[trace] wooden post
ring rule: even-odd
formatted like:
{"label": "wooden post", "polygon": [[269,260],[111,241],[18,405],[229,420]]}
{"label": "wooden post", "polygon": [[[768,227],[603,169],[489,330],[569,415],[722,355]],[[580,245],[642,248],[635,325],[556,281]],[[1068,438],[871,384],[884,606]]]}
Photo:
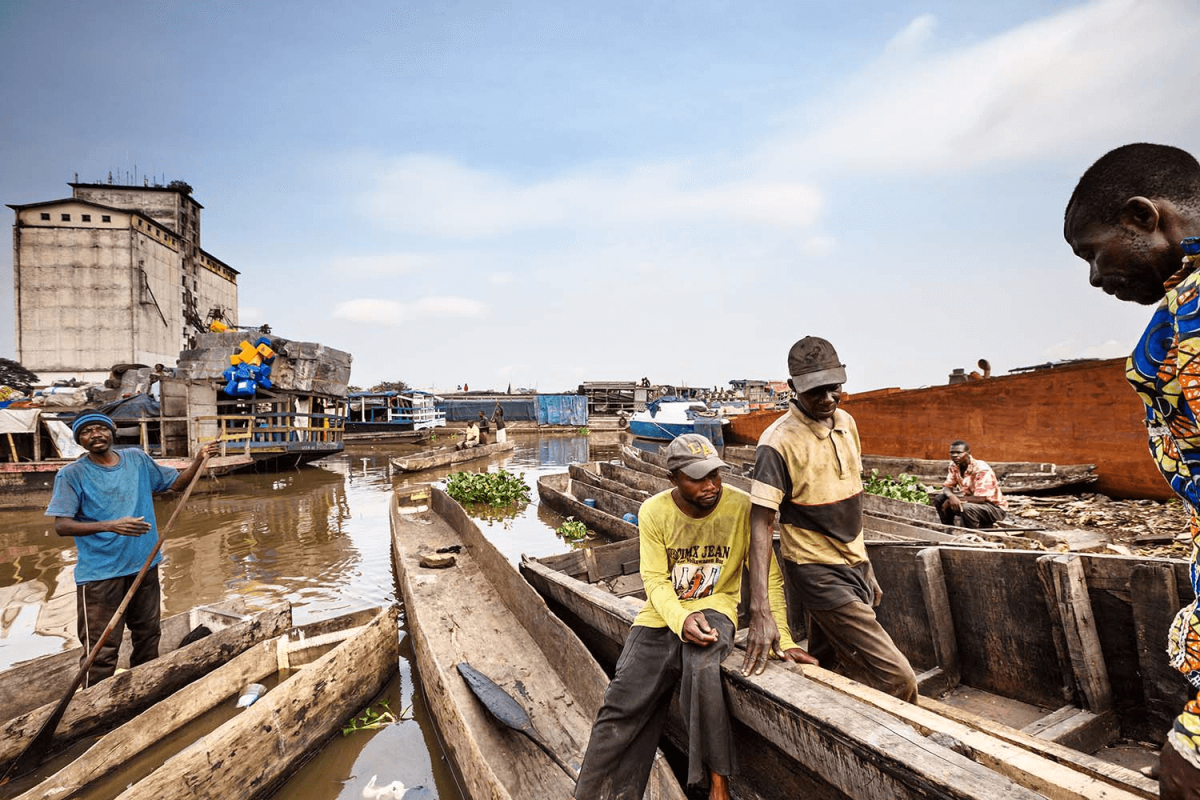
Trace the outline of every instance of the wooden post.
{"label": "wooden post", "polygon": [[956,687],[960,680],[960,668],[955,629],[939,549],[926,547],[915,554],[920,566],[918,574],[930,627],[930,631],[937,664],[942,670],[949,689]]}
{"label": "wooden post", "polygon": [[1051,565],[1056,556],[1048,555],[1037,558],[1037,570],[1042,586],[1049,617],[1058,663],[1060,667],[1063,687],[1063,699],[1065,703],[1074,703],[1078,694],[1074,675],[1064,633],[1062,617],[1059,611],[1058,596],[1055,586]]}
{"label": "wooden post", "polygon": [[1048,565],[1065,642],[1075,680],[1086,708],[1097,714],[1112,710],[1111,688],[1096,628],[1082,563],[1079,555],[1063,555],[1052,558]]}
{"label": "wooden post", "polygon": [[1131,604],[1138,650],[1138,659],[1147,711],[1160,722],[1156,727],[1165,731],[1186,698],[1180,675],[1169,663],[1165,652],[1168,630],[1181,605],[1174,568],[1171,564],[1147,563],[1134,565],[1129,578],[1130,595],[1137,600]]}
{"label": "wooden post", "polygon": [[6,435],[12,457],[13,463],[19,462],[20,460],[11,431],[5,434]]}

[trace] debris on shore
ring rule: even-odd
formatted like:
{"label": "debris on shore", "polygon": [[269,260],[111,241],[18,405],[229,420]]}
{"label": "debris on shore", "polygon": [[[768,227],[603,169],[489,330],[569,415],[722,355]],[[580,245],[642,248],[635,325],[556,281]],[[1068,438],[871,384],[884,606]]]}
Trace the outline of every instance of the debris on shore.
{"label": "debris on shore", "polygon": [[1113,553],[1185,559],[1190,557],[1191,539],[1189,514],[1185,506],[1178,500],[1163,502],[1152,500],[1115,500],[1101,494],[1085,493],[1078,495],[1040,496],[1008,495],[1010,520],[1039,526],[1049,530],[1082,530],[1107,535],[1111,541],[1106,550]]}

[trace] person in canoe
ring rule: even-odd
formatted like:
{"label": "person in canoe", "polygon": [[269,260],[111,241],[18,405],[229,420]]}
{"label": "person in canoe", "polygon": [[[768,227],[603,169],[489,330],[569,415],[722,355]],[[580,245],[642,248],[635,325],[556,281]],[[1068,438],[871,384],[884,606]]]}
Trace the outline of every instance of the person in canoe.
{"label": "person in canoe", "polygon": [[497,444],[503,443],[507,441],[506,426],[503,409],[499,401],[497,401],[491,418],[496,430],[495,440]]}
{"label": "person in canoe", "polygon": [[861,450],[856,424],[850,415],[838,408],[846,373],[831,342],[811,335],[796,342],[788,353],[789,385],[796,395],[787,412],[764,431],[757,445],[752,495],[751,619],[747,644],[746,672],[762,672],[768,653],[777,647],[781,633],[776,623],[768,587],[767,559],[772,549],[772,527],[778,511],[784,575],[790,589],[801,600],[808,615],[809,651],[830,667],[834,661],[851,677],[909,702],[917,701],[917,681],[912,667],[877,620],[875,610],[883,596],[866,552],[863,534]]}
{"label": "person in canoe", "polygon": [[[57,535],[74,537],[78,553],[74,576],[77,587],[77,630],[84,649],[81,665],[102,634],[158,540],[153,494],[186,487],[206,456],[217,455],[219,443],[208,442],[184,472],[160,465],[138,448],[114,450],[115,422],[103,413],[85,412],[75,418],[72,427],[75,440],[88,452],[59,471],[55,479],[51,501],[45,514],[54,517]],[[132,667],[157,658],[160,633],[160,586],[157,566],[163,555],[158,554],[126,610],[85,676],[84,689],[115,673],[123,629],[127,623],[132,637]]]}
{"label": "person in canoe", "polygon": [[478,411],[477,425],[479,430],[479,442],[482,446],[488,444],[489,438],[490,427],[488,418],[483,411]]}
{"label": "person in canoe", "polygon": [[463,433],[464,437],[463,441],[456,444],[456,449],[461,450],[478,446],[481,444],[479,427],[475,421],[471,419]]}
{"label": "person in canoe", "polygon": [[[640,570],[648,601],[633,624],[594,725],[576,789],[575,800],[642,798],[670,703],[677,687],[689,744],[687,784],[698,785],[708,781],[711,800],[729,798],[727,779],[735,770],[734,746],[719,665],[733,647],[742,575],[750,549],[750,496],[732,487],[723,487],[719,470],[725,466],[708,439],[698,434],[683,434],[667,446],[666,457],[673,487],[645,501],[639,509]],[[815,663],[787,634],[782,575],[772,558],[768,582],[781,634],[779,656],[787,660]]]}
{"label": "person in canoe", "polygon": [[[1194,595],[1200,596],[1200,367],[1195,355],[1200,351],[1200,188],[1200,164],[1191,154],[1174,147],[1151,144],[1129,144],[1106,153],[1082,175],[1066,207],[1063,235],[1075,254],[1088,263],[1090,284],[1124,301],[1156,306],[1147,327],[1127,363],[1126,376],[1145,406],[1150,453],[1169,484],[1192,512],[1190,576]],[[1160,756],[1160,797],[1164,800],[1200,800],[1200,693],[1176,717]],[[1195,600],[1179,612],[1169,630],[1167,654],[1172,665],[1183,674],[1194,690],[1200,690],[1200,611]]]}
{"label": "person in canoe", "polygon": [[943,490],[933,497],[932,501],[943,524],[954,525],[956,517],[961,517],[963,527],[974,529],[992,527],[1006,516],[1007,502],[1002,493],[995,472],[987,463],[972,456],[968,443],[962,440],[957,440],[951,443],[949,452],[950,462]]}

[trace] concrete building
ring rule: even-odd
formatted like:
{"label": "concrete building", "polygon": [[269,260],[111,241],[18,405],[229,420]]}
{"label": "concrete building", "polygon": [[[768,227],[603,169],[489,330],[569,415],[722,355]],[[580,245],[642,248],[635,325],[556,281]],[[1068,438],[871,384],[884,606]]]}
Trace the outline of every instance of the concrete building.
{"label": "concrete building", "polygon": [[16,360],[37,374],[43,382],[72,377],[101,382],[115,364],[174,365],[180,351],[192,347],[213,318],[237,324],[237,271],[200,247],[201,207],[188,184],[175,180],[166,186],[131,186],[73,183],[71,198],[21,205],[9,205],[16,213],[13,237]]}

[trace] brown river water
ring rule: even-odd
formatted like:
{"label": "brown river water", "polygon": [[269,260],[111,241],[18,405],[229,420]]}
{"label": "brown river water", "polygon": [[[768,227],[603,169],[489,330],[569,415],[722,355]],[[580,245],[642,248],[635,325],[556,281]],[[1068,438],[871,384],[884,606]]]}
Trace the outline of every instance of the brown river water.
{"label": "brown river water", "polygon": [[[395,486],[443,480],[451,470],[432,470],[412,476],[393,474],[387,458],[420,449],[409,445],[351,445],[341,454],[291,472],[266,475],[230,475],[203,482],[164,543],[165,561],[160,569],[165,615],[182,613],[193,607],[240,595],[253,607],[287,599],[292,605],[295,625],[354,609],[398,602],[391,561],[388,501]],[[393,712],[411,708],[411,718],[378,730],[336,736],[274,796],[306,800],[358,800],[373,776],[378,787],[400,780],[408,789],[405,800],[463,797],[449,771],[419,691],[401,609],[400,669],[384,691]],[[74,626],[73,544],[54,534],[51,520],[37,510],[0,512],[0,669],[29,658],[63,649],[67,640],[54,632]],[[554,532],[562,517],[537,505],[536,480],[540,474],[564,471],[569,463],[617,457],[616,434],[584,436],[523,433],[509,430],[517,448],[503,457],[465,464],[458,468],[522,471],[533,495],[530,504],[510,518],[478,521],[487,536],[515,564],[523,553],[537,557],[570,549]],[[172,505],[161,502],[156,512],[162,525],[169,517]],[[135,777],[124,773],[113,783],[117,791]]]}

